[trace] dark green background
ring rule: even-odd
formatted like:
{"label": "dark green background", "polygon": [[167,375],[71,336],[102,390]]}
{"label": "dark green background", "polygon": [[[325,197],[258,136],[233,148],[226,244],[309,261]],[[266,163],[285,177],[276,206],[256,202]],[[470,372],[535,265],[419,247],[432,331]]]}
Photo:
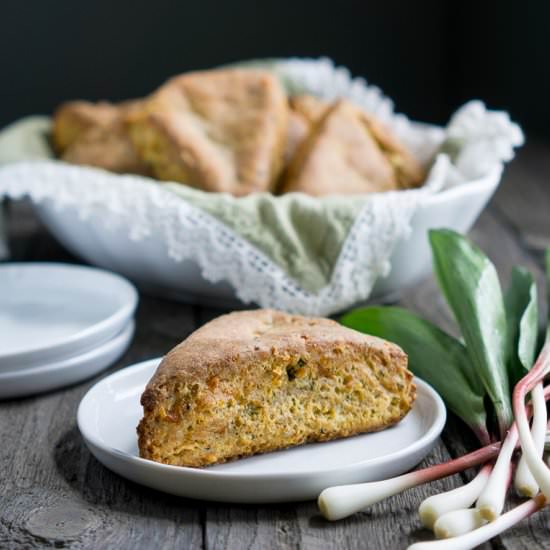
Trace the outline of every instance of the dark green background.
{"label": "dark green background", "polygon": [[329,56],[380,87],[395,100],[397,109],[417,119],[443,123],[452,111],[469,98],[482,98],[490,107],[507,109],[530,133],[550,136],[550,1],[465,2],[388,0],[315,2],[294,0],[186,1],[158,1],[3,0],[0,4],[0,126],[29,113],[49,113],[61,101],[72,98],[119,99],[147,94],[166,78],[181,71],[207,67],[247,58],[278,56]]}

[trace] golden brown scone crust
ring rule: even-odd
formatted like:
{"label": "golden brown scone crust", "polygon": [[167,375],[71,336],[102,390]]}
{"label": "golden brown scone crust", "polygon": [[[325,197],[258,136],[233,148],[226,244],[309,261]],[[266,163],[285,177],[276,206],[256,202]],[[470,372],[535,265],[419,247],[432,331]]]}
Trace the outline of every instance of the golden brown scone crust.
{"label": "golden brown scone crust", "polygon": [[140,108],[141,102],[136,99],[120,103],[115,106],[115,115],[109,120],[91,125],[79,135],[66,149],[60,158],[70,163],[97,167],[118,173],[130,173],[144,175],[150,175],[150,171],[147,165],[139,158],[128,133],[126,118]]}
{"label": "golden brown scone crust", "polygon": [[93,103],[82,101],[69,102],[60,107],[54,116],[53,131],[54,146],[59,153],[62,160],[70,163],[97,167],[119,173],[131,173],[145,175],[150,173],[147,167],[138,156],[128,135],[125,118],[139,107],[139,101],[132,100],[114,104],[105,102]]}
{"label": "golden brown scone crust", "polygon": [[94,103],[86,101],[71,101],[63,104],[55,111],[53,118],[53,123],[52,136],[54,147],[57,153],[61,154],[83,134],[89,128],[101,126],[107,126],[113,122],[118,116],[118,109],[114,104],[107,102],[102,102]]}
{"label": "golden brown scone crust", "polygon": [[289,117],[288,128],[284,158],[284,163],[285,167],[289,165],[299,147],[305,140],[314,126],[323,115],[329,107],[330,103],[316,97],[309,95],[301,95],[289,97]]}
{"label": "golden brown scone crust", "polygon": [[303,94],[303,95],[292,96],[289,99],[290,106],[292,111],[299,114],[307,120],[311,125],[316,124],[327,111],[331,104],[331,102],[312,95]]}
{"label": "golden brown scone crust", "polygon": [[396,423],[408,413],[415,398],[415,389],[404,352],[396,345],[346,328],[331,320],[290,315],[273,310],[254,310],[234,313],[217,318],[196,331],[167,355],[148,384],[141,400],[145,414],[138,427],[140,456],[163,463],[199,467],[313,441],[322,441],[385,428]]}
{"label": "golden brown scone crust", "polygon": [[399,187],[403,189],[418,187],[423,183],[426,175],[425,171],[420,164],[408,150],[386,126],[379,121],[373,116],[363,111],[360,111],[361,117],[364,123],[379,146],[392,165],[394,169]]}
{"label": "golden brown scone crust", "polygon": [[284,148],[283,163],[286,167],[291,161],[300,145],[306,138],[310,131],[310,123],[300,114],[290,110],[289,112],[288,125],[285,149]]}
{"label": "golden brown scone crust", "polygon": [[148,167],[138,156],[129,137],[123,121],[118,120],[107,126],[98,126],[89,129],[67,149],[61,158],[69,163],[96,167],[118,173],[127,173],[149,175],[150,171]]}
{"label": "golden brown scone crust", "polygon": [[281,192],[299,191],[316,196],[331,194],[357,194],[395,190],[399,187],[393,167],[363,123],[356,107],[346,100],[339,100],[333,104],[315,126],[305,142],[300,146],[288,168]]}
{"label": "golden brown scone crust", "polygon": [[[423,168],[392,132],[372,115],[367,113],[346,99],[332,103],[308,94],[290,97],[291,119],[285,157],[287,168],[278,192],[299,191],[315,195],[358,193],[384,191],[417,187],[423,182],[425,175]],[[359,126],[359,121],[369,136],[364,136]],[[348,185],[342,186],[338,181],[345,181]],[[329,179],[333,175],[335,179],[331,185]],[[354,148],[364,152],[354,153]]]}
{"label": "golden brown scone crust", "polygon": [[281,169],[288,123],[288,108],[285,94],[278,80],[268,72],[248,69],[224,69],[183,74],[170,80],[148,99],[141,114],[130,118],[130,135],[141,158],[150,165],[157,178],[185,183],[207,191],[227,192],[239,196],[254,192],[272,190]]}

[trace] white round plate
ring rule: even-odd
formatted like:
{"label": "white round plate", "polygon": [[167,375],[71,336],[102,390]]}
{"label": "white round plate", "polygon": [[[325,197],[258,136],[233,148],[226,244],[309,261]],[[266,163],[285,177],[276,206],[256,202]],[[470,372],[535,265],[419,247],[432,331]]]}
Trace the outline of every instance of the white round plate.
{"label": "white round plate", "polygon": [[133,337],[135,325],[133,319],[115,337],[95,348],[82,354],[50,364],[34,368],[0,373],[0,399],[5,399],[37,394],[73,384],[91,377],[108,367],[121,357],[128,347]]}
{"label": "white round plate", "polygon": [[32,368],[69,358],[93,349],[115,337],[126,326],[133,315],[138,301],[138,295],[133,285],[118,275],[95,268],[66,264],[44,263],[9,263],[0,266],[0,373]]}
{"label": "white round plate", "polygon": [[446,413],[444,404],[435,391],[423,381],[416,379],[417,399],[412,410],[398,425],[383,431],[330,442],[310,444],[201,469],[166,465],[143,459],[138,457],[136,427],[142,415],[140,396],[159,363],[160,358],[141,363],[116,372],[94,385],[83,398],[78,409],[77,423],[85,442],[94,456],[108,468],[122,476],[142,485],[180,496],[217,501],[250,503],[306,500],[315,498],[327,486],[381,479],[404,472],[419,463],[433,447],[445,423]]}

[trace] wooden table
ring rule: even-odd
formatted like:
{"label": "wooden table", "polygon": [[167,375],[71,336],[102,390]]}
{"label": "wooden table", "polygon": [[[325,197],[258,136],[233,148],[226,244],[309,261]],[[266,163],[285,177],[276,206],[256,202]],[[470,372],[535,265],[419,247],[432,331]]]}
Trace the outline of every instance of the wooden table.
{"label": "wooden table", "polygon": [[[417,513],[418,503],[430,494],[460,485],[467,477],[458,475],[399,495],[349,519],[334,523],[323,521],[313,502],[284,505],[230,505],[188,500],[174,497],[136,485],[110,472],[92,457],[83,443],[75,424],[76,409],[81,397],[102,376],[60,391],[40,396],[0,403],[0,548],[13,549],[42,547],[138,549],[171,548],[328,548],[401,549],[411,542],[430,538],[431,534],[421,527]],[[523,264],[536,274],[542,286],[542,249],[550,244],[550,157],[550,146],[536,143],[524,149],[508,170],[504,182],[470,234],[492,258],[506,282],[512,265]],[[141,296],[137,319],[137,332],[131,348],[109,373],[132,363],[161,355],[199,326],[224,311]],[[75,262],[47,233],[27,206],[12,204],[9,210],[8,223],[13,260],[49,260]],[[550,512],[544,511],[482,548],[529,549],[550,548]],[[431,277],[418,286],[405,292],[400,302],[453,331],[449,315]],[[431,464],[459,455],[474,446],[474,440],[458,421],[451,418],[436,449],[424,463]]]}

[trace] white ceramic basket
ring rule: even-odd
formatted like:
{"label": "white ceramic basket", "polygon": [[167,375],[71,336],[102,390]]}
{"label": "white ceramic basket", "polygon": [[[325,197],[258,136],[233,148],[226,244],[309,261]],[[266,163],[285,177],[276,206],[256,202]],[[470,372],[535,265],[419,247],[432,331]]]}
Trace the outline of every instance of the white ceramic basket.
{"label": "white ceramic basket", "polygon": [[[113,230],[117,223],[116,213],[108,210],[83,218],[76,208],[59,208],[55,201],[48,199],[35,204],[36,211],[49,230],[68,250],[92,264],[121,274],[133,281],[141,288],[154,294],[185,301],[197,302],[216,306],[239,307],[235,289],[226,280],[214,283],[204,279],[201,268],[195,260],[188,259],[178,262],[168,257],[164,233],[160,232],[148,235],[139,240],[129,239],[129,232],[122,228]],[[500,179],[500,171],[495,171],[484,178],[426,197],[420,204],[411,221],[411,231],[407,238],[398,243],[391,257],[391,269],[389,275],[378,280],[371,294],[372,300],[396,293],[416,283],[431,271],[431,255],[426,233],[430,228],[447,227],[464,233],[469,230],[497,187]]]}

